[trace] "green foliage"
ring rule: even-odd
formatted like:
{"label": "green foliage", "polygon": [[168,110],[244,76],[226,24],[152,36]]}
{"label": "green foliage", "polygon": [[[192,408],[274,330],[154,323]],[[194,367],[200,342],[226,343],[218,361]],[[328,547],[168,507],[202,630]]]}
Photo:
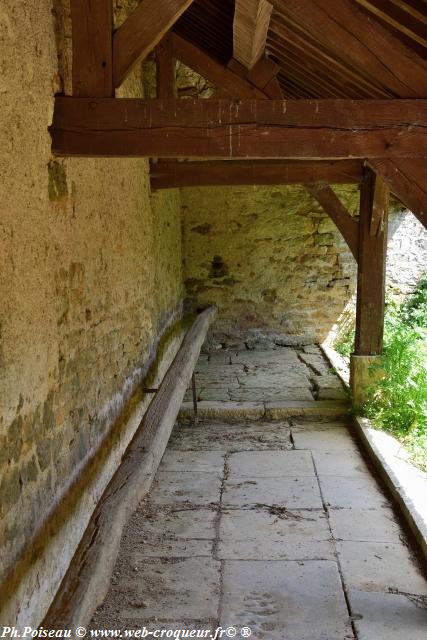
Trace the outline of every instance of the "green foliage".
{"label": "green foliage", "polygon": [[[392,302],[387,303],[385,319],[384,356],[381,368],[385,374],[368,393],[368,400],[364,408],[365,415],[373,420],[375,425],[392,433],[404,443],[412,455],[415,463],[427,469],[427,277],[424,277],[411,298],[401,307]],[[349,334],[334,347],[343,355],[347,356],[353,351],[354,335]]]}
{"label": "green foliage", "polygon": [[355,332],[354,329],[349,331],[342,336],[336,341],[334,345],[334,349],[341,355],[345,358],[349,360],[350,356],[354,349]]}

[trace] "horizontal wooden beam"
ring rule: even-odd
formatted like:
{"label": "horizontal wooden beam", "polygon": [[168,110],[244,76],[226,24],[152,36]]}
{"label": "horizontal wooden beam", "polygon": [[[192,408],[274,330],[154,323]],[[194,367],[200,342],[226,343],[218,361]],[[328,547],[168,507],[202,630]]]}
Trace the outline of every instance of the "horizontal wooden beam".
{"label": "horizontal wooden beam", "polygon": [[118,88],[136,62],[145,58],[156,46],[188,7],[192,4],[193,0],[143,0],[114,34],[113,43],[113,72],[114,86]]}
{"label": "horizontal wooden beam", "polygon": [[59,156],[173,157],[230,159],[234,158],[328,159],[369,158],[427,158],[427,100],[304,100],[286,101],[264,100],[192,100],[97,99],[57,97],[55,101],[54,119],[50,129],[53,141],[53,152]]}
{"label": "horizontal wooden beam", "polygon": [[353,219],[346,208],[330,186],[326,185],[307,185],[306,187],[309,192],[317,201],[330,217],[341,233],[348,245],[357,263],[358,260],[359,246],[359,224],[357,220]]}
{"label": "horizontal wooden beam", "polygon": [[412,160],[396,160],[378,159],[369,161],[370,167],[374,170],[377,175],[381,177],[388,186],[392,192],[402,203],[406,207],[414,214],[423,225],[427,228],[427,160],[418,159]]}
{"label": "horizontal wooden beam", "polygon": [[182,162],[174,161],[161,161],[151,164],[150,171],[151,185],[152,189],[161,189],[200,186],[261,185],[320,184],[341,184],[360,183],[363,176],[363,163],[359,160],[323,161],[277,161],[267,160],[249,161],[229,161],[186,161]]}
{"label": "horizontal wooden beam", "polygon": [[217,61],[200,49],[180,36],[174,33],[170,36],[175,57],[187,66],[195,71],[218,88],[226,90],[233,98],[242,98],[265,99],[268,97],[262,91],[229,68],[228,68]]}

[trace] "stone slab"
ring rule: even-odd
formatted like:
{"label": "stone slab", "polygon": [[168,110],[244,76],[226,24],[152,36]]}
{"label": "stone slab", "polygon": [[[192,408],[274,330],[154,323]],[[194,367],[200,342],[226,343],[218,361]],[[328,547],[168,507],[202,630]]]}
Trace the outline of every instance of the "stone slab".
{"label": "stone slab", "polygon": [[203,472],[219,474],[223,473],[224,461],[224,456],[219,452],[212,451],[196,452],[188,452],[178,451],[168,448],[163,456],[159,471],[178,472]]}
{"label": "stone slab", "polygon": [[383,480],[386,484],[399,507],[405,519],[412,531],[426,560],[427,560],[427,501],[425,497],[427,489],[427,477],[401,459],[401,448],[400,443],[388,434],[373,429],[369,420],[355,416],[354,425],[357,435]]}
{"label": "stone slab", "polygon": [[259,640],[342,640],[353,637],[336,564],[330,561],[313,561],[299,562],[226,561],[224,569],[224,593],[222,604],[221,626],[250,627],[253,637]]}
{"label": "stone slab", "polygon": [[[232,398],[232,397],[228,388],[210,386],[200,389],[197,393],[197,398],[199,402],[204,401],[229,402]],[[192,396],[184,398],[188,402],[192,400]],[[236,391],[238,391],[238,387],[236,385]]]}
{"label": "stone slab", "polygon": [[290,476],[297,477],[314,477],[315,473],[311,453],[307,451],[249,451],[249,452],[232,453],[228,459],[229,477],[251,477],[249,478],[284,477]]}
{"label": "stone slab", "polygon": [[303,388],[310,389],[311,385],[308,376],[288,369],[284,372],[279,374],[274,374],[270,372],[263,373],[265,372],[258,371],[254,373],[240,374],[237,377],[240,385],[245,388],[264,388],[268,389],[289,388]]}
{"label": "stone slab", "polygon": [[388,501],[382,493],[374,479],[369,476],[357,477],[329,476],[322,476],[319,479],[324,499],[327,505],[333,508],[359,508],[378,509],[389,505]]}
{"label": "stone slab", "polygon": [[[251,417],[253,420],[265,417],[265,407],[263,403],[251,402],[229,402],[203,401],[198,404],[198,414],[200,418],[222,418],[226,420],[229,418],[238,418]],[[179,414],[180,418],[191,418],[193,415],[193,405],[189,402],[184,402],[181,407]]]}
{"label": "stone slab", "polygon": [[337,387],[326,387],[318,390],[317,395],[318,400],[344,400],[349,396],[344,389]]}
{"label": "stone slab", "polygon": [[351,589],[347,592],[355,624],[358,640],[425,640],[427,625],[427,609],[418,606],[406,596],[387,593],[365,592]]}
{"label": "stone slab", "polygon": [[313,451],[313,457],[317,473],[321,476],[329,475],[338,476],[370,476],[369,469],[360,453],[356,451],[349,451],[344,457],[342,450],[322,451]]}
{"label": "stone slab", "polygon": [[349,407],[347,402],[320,400],[316,401],[308,401],[268,402],[265,406],[265,415],[267,419],[282,419],[286,417],[309,416],[320,416],[334,418],[340,418],[348,415]]}
{"label": "stone slab", "polygon": [[294,443],[296,449],[307,449],[316,452],[335,452],[343,454],[344,452],[351,456],[358,453],[357,444],[346,427],[341,427],[320,429],[317,424],[316,429],[311,430],[308,424],[305,428],[300,428],[296,426],[292,426],[292,435]]}
{"label": "stone slab", "polygon": [[190,503],[196,505],[207,505],[218,502],[220,497],[221,481],[221,476],[219,473],[193,472],[181,473],[164,471],[157,473],[155,482],[150,493],[150,499],[152,503],[165,504],[171,504]]}
{"label": "stone slab", "polygon": [[251,401],[268,402],[273,401],[277,402],[298,401],[310,401],[314,398],[311,392],[308,388],[294,388],[290,387],[277,389],[271,388],[244,388],[240,387],[239,389],[230,389],[229,394],[232,401]]}
{"label": "stone slab", "polygon": [[222,452],[233,451],[268,450],[289,450],[293,448],[290,438],[290,429],[287,423],[270,423],[261,421],[248,423],[240,422],[219,425],[208,422],[189,427],[179,427],[174,429],[169,445],[174,450],[211,451],[218,451]]}
{"label": "stone slab", "polygon": [[223,495],[223,505],[227,507],[240,507],[262,505],[277,505],[291,509],[319,509],[323,507],[317,481],[315,477],[260,478],[250,480],[246,477],[234,477],[226,480]]}
{"label": "stone slab", "polygon": [[166,620],[215,618],[218,612],[219,598],[220,563],[208,558],[188,558],[170,562],[160,559],[152,559],[142,558],[136,565],[136,570],[131,578],[122,582],[122,591],[125,601],[117,612],[118,616],[128,619],[136,619],[147,620],[154,617],[159,621]]}
{"label": "stone slab", "polygon": [[354,541],[387,542],[399,543],[401,540],[402,532],[392,510],[387,508],[373,510],[365,509],[329,509],[330,524],[335,538],[343,540]]}
{"label": "stone slab", "polygon": [[343,541],[336,544],[340,560],[341,568],[346,586],[363,591],[380,591],[385,592],[392,588],[415,594],[422,594],[427,595],[427,582],[415,562],[408,548],[402,544],[370,542]]}
{"label": "stone slab", "polygon": [[330,538],[330,532],[325,514],[320,511],[291,511],[278,515],[267,509],[227,511],[221,515],[218,551],[219,559],[262,560],[334,559],[334,551]]}

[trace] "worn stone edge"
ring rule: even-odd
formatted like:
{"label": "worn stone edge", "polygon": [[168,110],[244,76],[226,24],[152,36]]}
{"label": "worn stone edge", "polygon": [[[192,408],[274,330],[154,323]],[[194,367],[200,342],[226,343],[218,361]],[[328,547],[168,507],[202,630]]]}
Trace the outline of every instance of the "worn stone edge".
{"label": "worn stone edge", "polygon": [[[427,523],[419,514],[413,504],[411,498],[400,485],[398,478],[384,455],[375,443],[369,431],[374,428],[369,419],[357,415],[353,417],[354,432],[369,456],[375,468],[391,493],[393,499],[397,504],[406,522],[413,533],[425,560],[427,561]],[[321,348],[325,356],[334,368],[345,386],[349,388],[349,369],[345,364],[337,352],[327,345],[322,344]]]}
{"label": "worn stone edge", "polygon": [[[300,401],[256,403],[246,402],[223,403],[210,401],[202,401],[198,403],[198,417],[203,418],[208,418],[234,419],[243,418],[260,419],[264,418],[272,420],[291,417],[308,416],[331,417],[342,417],[348,415],[348,407],[347,403],[333,400],[317,401]],[[179,414],[180,418],[191,418],[193,415],[193,405],[189,402],[184,402],[181,407]]]}
{"label": "worn stone edge", "polygon": [[209,326],[216,317],[216,308],[211,307],[200,314],[186,334],[174,359],[163,379],[116,471],[98,502],[58,591],[42,623],[45,628],[52,629],[74,628],[88,625],[96,608],[103,600],[107,594],[112,573],[119,552],[122,533],[130,517],[149,490],[165,450]]}
{"label": "worn stone edge", "polygon": [[354,431],[367,452],[377,471],[391,493],[392,497],[399,507],[404,518],[413,533],[423,555],[425,561],[427,561],[427,523],[420,515],[413,504],[411,497],[400,485],[398,477],[389,464],[386,457],[381,451],[375,443],[368,429],[374,428],[369,419],[358,416],[353,417]]}

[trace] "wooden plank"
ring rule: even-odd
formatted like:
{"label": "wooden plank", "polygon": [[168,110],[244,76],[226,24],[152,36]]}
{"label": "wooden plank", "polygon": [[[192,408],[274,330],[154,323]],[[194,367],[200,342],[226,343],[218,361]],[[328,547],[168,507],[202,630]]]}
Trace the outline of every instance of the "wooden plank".
{"label": "wooden plank", "polygon": [[381,177],[377,175],[376,177],[372,211],[369,232],[371,236],[377,236],[381,229],[388,214],[389,207],[390,193],[389,187]]}
{"label": "wooden plank", "polygon": [[276,77],[280,70],[280,66],[278,65],[272,60],[265,55],[263,55],[248,73],[247,78],[254,85],[261,89],[270,83]]}
{"label": "wooden plank", "polygon": [[392,192],[418,219],[427,229],[427,162],[424,160],[396,160],[392,161],[385,159],[379,159],[377,160],[372,160],[368,163],[374,171],[386,182]]}
{"label": "wooden plank", "polygon": [[233,52],[234,58],[247,68],[251,69],[261,57],[265,50],[266,40],[273,6],[266,0],[235,0],[235,12],[233,26]]}
{"label": "wooden plank", "polygon": [[320,184],[339,184],[360,183],[363,175],[363,162],[355,160],[315,162],[305,161],[247,161],[198,161],[194,162],[160,161],[156,163],[151,163],[150,170],[151,185],[152,189],[159,189],[198,186],[253,185]]}
{"label": "wooden plank", "polygon": [[107,97],[114,96],[112,74],[112,43],[113,21],[112,0],[71,0],[70,4],[72,24],[72,87],[73,95],[77,97]]}
{"label": "wooden plank", "polygon": [[192,4],[193,0],[143,0],[115,33],[113,40],[113,78],[115,87],[119,86],[136,63],[146,57],[162,39],[188,7]]}
{"label": "wooden plank", "polygon": [[264,93],[271,99],[283,99],[283,92],[280,84],[277,78],[272,78],[268,84],[263,88]]}
{"label": "wooden plank", "polygon": [[141,157],[145,156],[229,159],[233,158],[332,159],[363,158],[418,158],[427,156],[427,100],[358,100],[305,100],[285,101],[263,100],[192,100],[93,99],[56,97],[52,128],[53,151],[56,155]]}
{"label": "wooden plank", "polygon": [[387,212],[374,237],[370,232],[373,207],[383,208],[384,202],[376,202],[376,198],[381,194],[381,190],[376,190],[376,175],[367,167],[361,189],[360,212],[359,223],[360,227],[359,236],[359,253],[357,291],[355,355],[380,355],[382,350],[384,323],[385,289],[386,256],[387,240]]}
{"label": "wooden plank", "polygon": [[157,98],[176,98],[176,64],[170,36],[167,35],[156,48],[156,72]]}
{"label": "wooden plank", "polygon": [[266,95],[245,79],[227,67],[218,62],[200,49],[177,34],[172,34],[172,41],[174,53],[176,58],[195,71],[207,80],[211,82],[218,88],[226,90],[232,97],[246,99],[250,98],[257,99],[266,99]]}
{"label": "wooden plank", "polygon": [[43,622],[45,628],[52,629],[71,628],[90,618],[94,609],[105,596],[118,551],[123,530],[129,518],[149,489],[166,447],[208,330],[216,315],[216,309],[211,307],[200,314],[185,336],[180,349],[159,387],[122,459],[121,463],[105,490],[93,513],[68,570]]}
{"label": "wooden plank", "polygon": [[318,202],[333,221],[347,243],[357,263],[358,260],[359,246],[359,223],[350,214],[330,186],[326,185],[306,185],[307,190]]}
{"label": "wooden plank", "polygon": [[385,88],[400,97],[423,97],[427,95],[427,62],[407,47],[376,20],[370,17],[350,0],[310,0],[272,0],[275,9],[285,17],[288,23],[294,22],[301,26],[339,60],[343,61],[349,69],[363,70],[363,74],[377,84],[378,88]]}

